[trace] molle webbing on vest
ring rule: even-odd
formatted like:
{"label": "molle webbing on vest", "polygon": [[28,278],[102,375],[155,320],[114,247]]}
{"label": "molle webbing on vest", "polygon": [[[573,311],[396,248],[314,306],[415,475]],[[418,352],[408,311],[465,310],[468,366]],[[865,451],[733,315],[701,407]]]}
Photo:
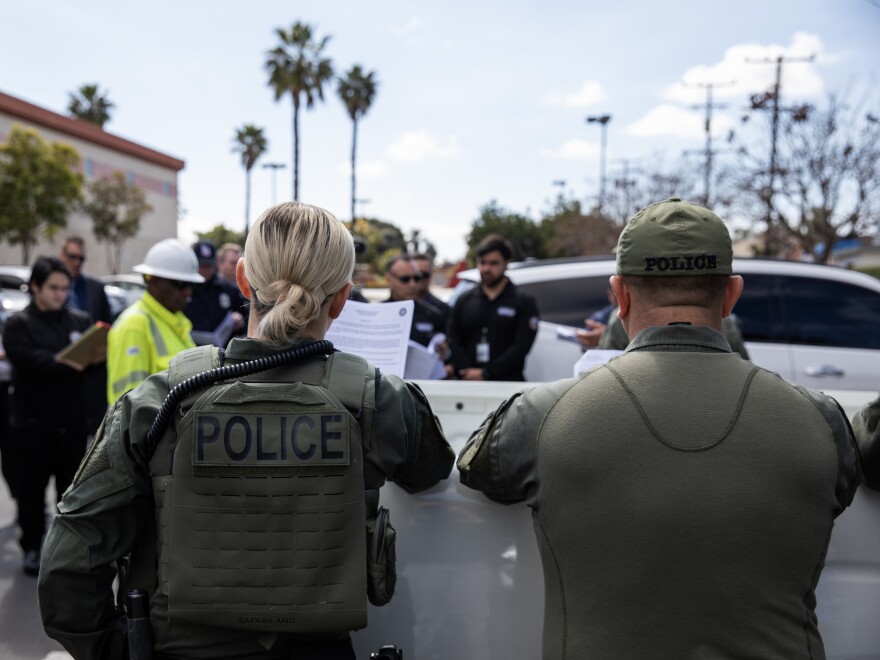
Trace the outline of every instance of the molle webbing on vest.
{"label": "molle webbing on vest", "polygon": [[167,577],[170,617],[201,624],[279,632],[330,632],[357,629],[366,625],[366,597],[363,469],[358,425],[341,403],[325,390],[309,385],[236,382],[214,388],[198,400],[179,427],[171,487],[165,498]]}
{"label": "molle webbing on vest", "polygon": [[[168,594],[168,618],[209,625],[275,632],[343,632],[366,626],[365,497],[361,435],[367,411],[372,419],[373,375],[363,360],[335,353],[327,360],[287,365],[213,387],[200,395],[178,424],[172,476],[153,478],[160,546],[159,589]],[[319,384],[339,389],[340,396]],[[337,368],[343,373],[338,379],[332,374]]]}

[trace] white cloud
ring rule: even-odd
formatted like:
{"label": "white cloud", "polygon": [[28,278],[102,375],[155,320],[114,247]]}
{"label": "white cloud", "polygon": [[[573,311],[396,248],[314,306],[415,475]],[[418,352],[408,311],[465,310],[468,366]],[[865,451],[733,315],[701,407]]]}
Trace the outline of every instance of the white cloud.
{"label": "white cloud", "polygon": [[[357,171],[357,177],[360,178],[374,179],[383,177],[387,172],[387,168],[383,161],[366,161],[356,163]],[[337,167],[337,172],[346,176],[350,176],[351,172],[351,165],[350,161],[341,162]]]}
{"label": "white cloud", "polygon": [[401,36],[415,31],[420,26],[420,19],[413,17],[403,24],[391,26],[390,30],[394,35]]}
{"label": "white cloud", "polygon": [[415,163],[434,157],[448,158],[459,154],[459,149],[455,138],[450,138],[444,144],[425,130],[406,132],[386,149],[387,155],[397,161],[407,163]]}
{"label": "white cloud", "polygon": [[[679,138],[690,138],[705,137],[705,114],[703,110],[687,109],[671,104],[662,104],[652,109],[641,118],[626,127],[626,133],[638,137],[652,137],[665,136]],[[729,115],[717,113],[713,114],[711,127],[713,136],[725,135],[737,125]]]}
{"label": "white cloud", "polygon": [[598,156],[600,151],[599,146],[592,142],[581,139],[572,139],[555,149],[543,149],[539,151],[540,156],[551,159],[564,160],[576,160],[578,161],[589,160]]}
{"label": "white cloud", "polygon": [[683,109],[677,106],[669,104],[663,104],[652,109],[645,116],[628,126],[626,130],[631,135],[639,137],[672,136],[680,138],[688,138],[697,137],[704,134],[703,119],[699,113]]}
{"label": "white cloud", "polygon": [[544,102],[550,105],[567,107],[572,108],[585,108],[607,100],[607,95],[599,82],[593,81],[585,81],[579,91],[567,93],[561,93],[555,92],[546,97]]}
{"label": "white cloud", "polygon": [[[789,46],[778,45],[740,44],[728,48],[720,62],[710,65],[698,65],[687,70],[680,81],[670,86],[663,95],[665,99],[673,102],[697,104],[706,102],[707,94],[704,84],[713,84],[713,100],[741,98],[770,89],[775,82],[777,58],[783,57],[782,82],[782,99],[801,99],[823,94],[824,84],[816,63],[833,61],[838,56],[826,56],[823,43],[817,35],[801,32],[794,35]],[[811,62],[797,60],[815,55],[815,60]]]}

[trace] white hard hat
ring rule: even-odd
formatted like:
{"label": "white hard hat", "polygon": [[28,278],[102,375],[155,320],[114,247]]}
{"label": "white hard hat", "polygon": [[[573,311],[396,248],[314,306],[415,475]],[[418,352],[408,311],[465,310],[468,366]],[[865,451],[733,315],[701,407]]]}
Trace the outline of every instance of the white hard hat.
{"label": "white hard hat", "polygon": [[198,262],[191,248],[176,239],[165,239],[152,246],[146,255],[143,263],[132,268],[135,272],[167,279],[193,283],[204,283],[204,279],[198,272]]}

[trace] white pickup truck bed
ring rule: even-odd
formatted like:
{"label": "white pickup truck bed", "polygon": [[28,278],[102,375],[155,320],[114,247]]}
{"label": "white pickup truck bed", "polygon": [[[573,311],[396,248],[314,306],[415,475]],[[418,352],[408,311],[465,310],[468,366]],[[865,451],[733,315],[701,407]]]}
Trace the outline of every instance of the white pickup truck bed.
{"label": "white pickup truck bed", "polygon": [[[449,479],[426,493],[411,497],[392,484],[382,489],[382,503],[391,510],[391,520],[397,531],[398,579],[395,599],[383,608],[370,608],[368,628],[354,635],[357,658],[366,658],[382,644],[394,644],[403,649],[406,660],[529,660],[540,658],[543,611],[543,577],[529,509],[523,504],[504,507],[460,485],[456,469]],[[818,589],[818,618],[829,659],[880,660],[880,494],[863,488],[837,522]],[[489,412],[524,385],[520,383],[476,383],[420,381],[456,453]],[[874,392],[830,392],[851,416],[878,393]]]}

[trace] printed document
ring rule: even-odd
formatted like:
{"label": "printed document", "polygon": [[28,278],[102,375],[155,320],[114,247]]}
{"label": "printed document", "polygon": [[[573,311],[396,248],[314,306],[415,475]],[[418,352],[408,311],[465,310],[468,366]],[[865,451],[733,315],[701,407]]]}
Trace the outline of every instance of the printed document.
{"label": "printed document", "polygon": [[334,320],[327,333],[325,338],[333,343],[336,349],[358,355],[368,360],[382,372],[404,377],[414,306],[414,301],[407,301],[380,303],[364,303],[348,300],[339,318]]}

